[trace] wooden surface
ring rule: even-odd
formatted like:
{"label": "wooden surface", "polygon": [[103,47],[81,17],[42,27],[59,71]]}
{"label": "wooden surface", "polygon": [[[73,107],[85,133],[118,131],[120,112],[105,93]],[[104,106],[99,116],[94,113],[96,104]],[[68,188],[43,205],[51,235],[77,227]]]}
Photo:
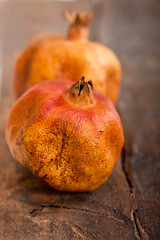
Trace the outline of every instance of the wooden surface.
{"label": "wooden surface", "polygon": [[[92,25],[91,34],[92,39],[97,39],[113,49],[118,55],[122,63],[123,71],[123,80],[119,102],[117,106],[121,116],[125,132],[125,145],[121,158],[117,163],[108,181],[94,192],[74,194],[58,192],[52,189],[44,182],[36,178],[28,171],[13,160],[5,141],[5,124],[10,108],[13,103],[13,97],[11,91],[11,80],[14,58],[18,51],[25,45],[32,34],[46,28],[52,20],[54,9],[47,5],[41,1],[38,11],[44,21],[36,21],[33,16],[38,2],[26,6],[15,1],[7,3],[0,3],[1,23],[5,25],[1,28],[2,52],[3,61],[1,61],[2,75],[2,87],[0,129],[0,226],[0,240],[30,239],[34,240],[49,239],[61,240],[66,239],[84,239],[91,240],[95,239],[114,240],[125,239],[160,240],[160,164],[159,160],[160,154],[160,104],[159,100],[160,90],[159,70],[160,66],[160,44],[159,25],[160,5],[159,1],[141,0],[130,1],[126,0],[109,0],[104,2],[104,8],[98,7],[95,14],[95,19]],[[22,16],[24,22],[27,18],[30,25],[20,25]],[[102,9],[104,14],[101,19]],[[28,10],[28,15],[23,13]]]}

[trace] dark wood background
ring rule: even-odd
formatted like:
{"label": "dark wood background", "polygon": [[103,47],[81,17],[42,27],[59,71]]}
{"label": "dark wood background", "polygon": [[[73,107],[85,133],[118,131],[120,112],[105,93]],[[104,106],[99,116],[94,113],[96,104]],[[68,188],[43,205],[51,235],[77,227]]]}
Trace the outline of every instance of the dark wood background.
{"label": "dark wood background", "polygon": [[160,240],[160,151],[160,71],[160,2],[156,0],[108,0],[101,4],[94,6],[95,17],[91,27],[91,39],[97,40],[112,48],[120,58],[123,70],[123,79],[120,98],[117,107],[122,119],[125,133],[125,146],[121,156],[107,182],[94,192],[74,194],[58,192],[52,189],[44,182],[36,178],[19,164],[14,161],[5,142],[5,124],[10,109],[14,101],[11,85],[11,78],[13,70],[13,62],[19,50],[23,48],[34,34],[39,32],[58,31],[65,34],[67,25],[60,17],[60,11],[71,6],[66,4],[61,5],[50,1],[40,1],[0,1],[0,68],[2,83],[0,125],[0,240],[30,239],[34,240],[49,239],[61,240],[66,239],[83,239],[92,240],[97,239],[112,240],[137,239],[146,240],[150,239],[155,240]]}

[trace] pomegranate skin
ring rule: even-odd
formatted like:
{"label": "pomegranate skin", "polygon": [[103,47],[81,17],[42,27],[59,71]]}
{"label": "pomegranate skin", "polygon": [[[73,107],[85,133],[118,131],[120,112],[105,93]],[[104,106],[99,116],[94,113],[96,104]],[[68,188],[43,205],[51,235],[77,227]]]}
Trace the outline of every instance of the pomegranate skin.
{"label": "pomegranate skin", "polygon": [[6,139],[13,157],[25,167],[29,169],[33,174],[45,180],[49,185],[58,190],[73,192],[80,192],[91,191],[95,189],[105,182],[109,176],[116,162],[120,155],[124,141],[123,132],[119,116],[112,102],[105,97],[97,90],[93,90],[94,105],[86,105],[80,107],[69,102],[66,98],[66,92],[72,86],[73,82],[66,79],[59,79],[57,80],[51,80],[39,83],[34,86],[21,96],[13,106],[9,116],[6,128]]}
{"label": "pomegranate skin", "polygon": [[[108,97],[112,101],[116,103],[119,95],[121,79],[121,66],[119,60],[112,50],[99,43],[87,40],[88,30],[88,26],[79,23],[71,24],[70,25],[67,36],[54,35],[54,34],[39,36],[38,38],[34,38],[29,44],[19,55],[15,64],[13,80],[13,85],[16,98],[20,97],[22,93],[37,83],[45,80],[61,78],[66,78],[76,82],[83,74],[88,79],[92,79],[95,88]],[[83,17],[79,17],[82,22],[83,24]]]}

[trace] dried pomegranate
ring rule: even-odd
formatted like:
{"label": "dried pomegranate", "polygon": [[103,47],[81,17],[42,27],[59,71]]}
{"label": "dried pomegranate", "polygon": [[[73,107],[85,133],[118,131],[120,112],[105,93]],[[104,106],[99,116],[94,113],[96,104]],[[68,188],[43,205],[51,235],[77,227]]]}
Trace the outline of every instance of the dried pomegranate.
{"label": "dried pomegranate", "polygon": [[83,75],[85,75],[87,79],[92,79],[95,87],[109,98],[115,103],[117,100],[119,93],[121,74],[121,69],[119,61],[114,53],[108,48],[99,43],[88,41],[88,26],[91,20],[91,14],[83,13],[85,12],[79,13],[72,12],[71,14],[67,13],[65,14],[70,24],[67,36],[65,37],[57,35],[46,35],[33,39],[31,42],[18,57],[15,67],[14,76],[14,90],[17,98],[27,89],[33,85],[44,80],[63,78],[67,78],[73,81],[77,81]]}
{"label": "dried pomegranate", "polygon": [[15,159],[28,169],[35,175],[45,180],[49,185],[58,190],[78,192],[85,191],[91,191],[95,189],[105,182],[111,173],[112,169],[120,155],[124,140],[123,136],[123,132],[119,116],[115,109],[113,103],[104,96],[97,90],[93,90],[92,81],[85,82],[82,77],[79,81],[72,86],[73,82],[65,79],[51,80],[39,83],[34,86],[20,97],[13,107],[10,113],[6,129],[6,139],[12,154]]}

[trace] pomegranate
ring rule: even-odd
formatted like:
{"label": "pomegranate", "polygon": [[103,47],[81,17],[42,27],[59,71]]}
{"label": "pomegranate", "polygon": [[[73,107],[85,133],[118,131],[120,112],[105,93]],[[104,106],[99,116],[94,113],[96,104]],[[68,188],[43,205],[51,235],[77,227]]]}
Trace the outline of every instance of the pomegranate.
{"label": "pomegranate", "polygon": [[108,48],[97,42],[88,41],[88,26],[92,18],[92,14],[83,12],[81,13],[72,12],[70,15],[67,11],[65,15],[70,24],[68,32],[66,37],[52,34],[40,36],[33,39],[29,44],[20,54],[16,62],[14,72],[14,91],[17,98],[25,91],[35,84],[45,80],[61,78],[66,78],[76,82],[81,76],[85,75],[87,79],[92,79],[95,87],[102,93],[115,103],[116,103],[119,93],[121,77],[121,70],[120,63],[115,54]]}
{"label": "pomegranate", "polygon": [[92,81],[85,82],[83,77],[73,85],[72,80],[62,79],[50,80],[41,82],[32,87],[21,96],[14,105],[10,113],[6,129],[6,139],[13,157],[25,167],[29,169],[33,174],[45,180],[49,185],[58,190],[65,191],[76,192],[91,191],[95,189],[105,182],[109,176],[116,162],[120,155],[124,140],[120,118],[112,102],[104,96],[97,90],[93,89]]}

